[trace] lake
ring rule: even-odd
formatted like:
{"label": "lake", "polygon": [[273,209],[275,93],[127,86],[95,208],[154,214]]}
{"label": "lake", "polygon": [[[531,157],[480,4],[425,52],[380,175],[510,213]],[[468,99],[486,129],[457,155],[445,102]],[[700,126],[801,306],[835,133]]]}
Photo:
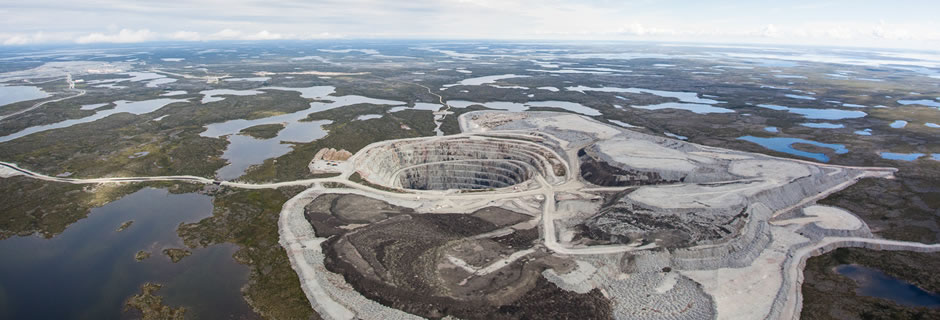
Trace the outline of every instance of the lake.
{"label": "lake", "polygon": [[854,118],[861,118],[867,116],[866,112],[854,110],[828,109],[806,108],[798,108],[767,104],[758,104],[757,106],[762,108],[780,111],[786,111],[792,113],[801,115],[808,119],[831,120],[836,120]]}
{"label": "lake", "polygon": [[13,103],[38,99],[49,97],[49,94],[37,87],[27,86],[0,86],[0,106],[2,106]]}
{"label": "lake", "polygon": [[[192,249],[192,255],[174,264],[161,250],[168,248],[185,248],[176,232],[179,223],[193,223],[212,215],[212,197],[199,194],[171,194],[165,190],[146,188],[99,208],[92,209],[88,217],[72,224],[62,233],[50,239],[38,236],[14,237],[0,241],[0,253],[5,259],[0,265],[0,319],[121,319],[125,299],[140,292],[144,282],[156,282],[165,285],[157,294],[164,297],[164,303],[174,307],[186,306],[188,317],[214,319],[239,317],[258,318],[241,296],[240,287],[247,283],[249,268],[236,262],[231,256],[238,248],[229,244]],[[135,254],[140,250],[149,250],[153,256],[140,262],[135,261]],[[135,221],[125,231],[117,232],[118,226],[129,220]]]}
{"label": "lake", "polygon": [[878,154],[884,159],[892,160],[909,161],[914,161],[921,157],[922,157],[926,154],[920,153],[900,153],[882,152]]}
{"label": "lake", "polygon": [[828,144],[799,138],[779,137],[765,138],[750,136],[744,136],[737,139],[758,144],[768,149],[776,151],[813,159],[822,162],[829,162],[829,157],[822,153],[817,153],[800,150],[793,148],[792,145],[797,143],[813,145],[819,147],[831,149],[837,154],[843,154],[849,151],[844,145],[838,144]]}
{"label": "lake", "polygon": [[856,289],[856,293],[865,296],[887,299],[902,305],[921,307],[928,307],[935,308],[940,307],[940,295],[926,291],[912,284],[895,278],[883,273],[879,270],[862,266],[850,264],[836,266],[834,269],[837,273],[855,280],[859,287]]}
{"label": "lake", "polygon": [[157,99],[138,101],[128,101],[122,100],[113,102],[116,106],[111,109],[99,111],[93,115],[78,119],[72,119],[50,124],[34,126],[6,136],[0,137],[0,142],[5,142],[35,133],[49,130],[69,127],[75,125],[94,121],[105,118],[111,115],[124,112],[139,115],[149,113],[157,110],[167,105],[178,102],[186,102],[187,100],[162,98]]}

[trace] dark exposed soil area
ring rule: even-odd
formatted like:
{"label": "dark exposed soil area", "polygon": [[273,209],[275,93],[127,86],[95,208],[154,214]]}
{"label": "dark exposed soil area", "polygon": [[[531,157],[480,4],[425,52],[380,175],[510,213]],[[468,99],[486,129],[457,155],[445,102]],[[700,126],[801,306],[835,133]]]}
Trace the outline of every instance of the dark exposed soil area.
{"label": "dark exposed soil area", "polygon": [[[315,227],[318,235],[335,235],[323,244],[327,269],[340,274],[360,293],[387,306],[428,318],[451,316],[467,319],[590,318],[610,318],[610,302],[597,290],[584,295],[565,291],[540,277],[541,271],[558,261],[541,260],[545,253],[537,253],[486,275],[473,275],[460,268],[441,268],[449,251],[457,244],[473,245],[482,241],[488,253],[509,252],[532,247],[539,237],[538,228],[516,231],[511,234],[490,239],[472,240],[467,238],[530,219],[525,215],[498,208],[485,208],[470,214],[415,214],[411,209],[393,206],[383,202],[358,196],[327,194],[319,197],[305,207],[306,216]],[[358,210],[369,210],[369,218],[350,219]],[[356,228],[342,227],[353,224],[368,224]],[[338,205],[345,201],[354,205],[345,207]]]}
{"label": "dark exposed soil area", "polygon": [[541,277],[536,281],[536,286],[522,297],[510,305],[500,307],[498,315],[492,318],[527,319],[612,319],[612,312],[610,303],[599,290],[595,289],[585,294],[579,294],[563,290]]}
{"label": "dark exposed soil area", "polygon": [[532,247],[539,239],[540,234],[538,228],[530,228],[532,229],[517,230],[508,235],[492,238],[492,240],[503,245],[516,249],[527,249]]}
{"label": "dark exposed soil area", "polygon": [[321,237],[326,237],[343,234],[347,231],[339,227],[349,224],[364,224],[374,222],[398,215],[412,213],[412,209],[391,205],[385,202],[358,195],[326,194],[318,197],[305,207],[305,216],[313,227],[316,234]]}
{"label": "dark exposed soil area", "polygon": [[513,225],[528,220],[532,217],[497,207],[487,207],[478,210],[472,213],[472,216],[486,221],[500,227]]}
{"label": "dark exposed soil area", "polygon": [[449,315],[464,319],[611,319],[611,306],[609,301],[596,289],[586,294],[579,294],[562,290],[539,275],[542,268],[530,264],[522,267],[518,261],[504,268],[518,271],[506,273],[502,279],[497,279],[493,290],[502,289],[498,284],[510,281],[519,281],[523,276],[530,282],[529,286],[524,286],[514,298],[508,301],[492,301],[488,299],[459,300],[454,298],[414,291],[415,287],[393,286],[385,282],[370,279],[355,271],[353,266],[338,256],[334,246],[336,238],[324,242],[327,269],[344,275],[345,280],[366,297],[387,306],[428,318],[441,318]]}
{"label": "dark exposed soil area", "polygon": [[917,171],[902,168],[896,175],[898,179],[865,179],[820,201],[818,203],[844,208],[857,215],[865,221],[876,235],[891,239],[929,243],[940,243],[940,185],[936,178],[939,173],[933,174]]}
{"label": "dark exposed soil area", "polygon": [[583,149],[578,152],[581,165],[580,164],[581,175],[585,180],[593,184],[601,186],[630,186],[647,185],[661,183],[670,183],[676,181],[671,181],[663,180],[658,173],[652,172],[646,172],[631,170],[626,170],[612,166],[605,162],[591,156]]}
{"label": "dark exposed soil area", "polygon": [[624,244],[637,242],[644,243],[656,242],[660,247],[669,248],[689,247],[703,242],[714,243],[728,240],[738,235],[740,230],[747,222],[746,207],[717,214],[713,212],[706,214],[694,211],[667,214],[659,213],[652,209],[633,204],[625,204],[614,201],[607,201],[597,214],[574,227],[577,232],[576,240],[597,244],[612,243]]}
{"label": "dark exposed soil area", "polygon": [[865,296],[856,294],[857,284],[855,280],[839,274],[833,270],[836,266],[846,264],[855,264],[880,270],[888,275],[915,285],[929,292],[940,292],[940,277],[935,276],[936,270],[940,270],[940,253],[921,253],[902,251],[883,251],[855,248],[840,248],[829,253],[808,259],[804,272],[805,280],[802,287],[803,297],[803,308],[801,316],[804,319],[940,319],[940,309],[917,308],[898,304],[890,300]]}

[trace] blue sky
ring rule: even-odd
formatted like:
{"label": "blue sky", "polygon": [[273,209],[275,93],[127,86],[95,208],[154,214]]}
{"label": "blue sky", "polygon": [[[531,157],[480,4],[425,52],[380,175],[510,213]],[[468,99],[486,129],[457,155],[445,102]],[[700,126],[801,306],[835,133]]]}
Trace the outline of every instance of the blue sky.
{"label": "blue sky", "polygon": [[759,1],[619,0],[427,0],[391,1],[370,0],[272,1],[250,0],[137,0],[133,1],[99,0],[72,1],[48,0],[0,0],[0,44],[23,45],[45,43],[126,43],[169,40],[184,41],[346,38],[501,39],[693,41],[697,42],[826,45],[908,48],[940,50],[940,27],[935,16],[940,10],[940,1],[912,0],[880,1]]}

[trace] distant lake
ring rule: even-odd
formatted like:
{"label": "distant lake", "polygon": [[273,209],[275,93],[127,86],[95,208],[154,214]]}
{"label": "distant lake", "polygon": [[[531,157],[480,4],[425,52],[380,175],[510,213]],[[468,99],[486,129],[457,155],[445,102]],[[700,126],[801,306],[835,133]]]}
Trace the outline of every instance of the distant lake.
{"label": "distant lake", "polygon": [[817,153],[799,150],[792,147],[792,145],[797,143],[813,145],[819,147],[831,149],[837,154],[843,154],[849,151],[844,145],[838,144],[828,144],[799,138],[777,137],[766,138],[750,136],[744,136],[737,139],[758,144],[768,149],[776,151],[813,159],[822,162],[829,162],[829,157],[822,153]]}
{"label": "distant lake", "polygon": [[892,160],[909,161],[914,161],[926,154],[920,153],[900,153],[882,152],[878,154],[884,159]]}
{"label": "distant lake", "polygon": [[157,99],[138,101],[128,101],[122,100],[113,102],[116,106],[111,109],[99,111],[92,115],[83,118],[66,120],[50,124],[40,125],[34,126],[6,136],[0,137],[0,142],[5,142],[35,133],[49,130],[69,127],[75,125],[94,121],[105,118],[111,115],[123,112],[131,113],[137,115],[149,113],[157,110],[172,103],[181,102],[185,102],[185,100],[163,98]]}
{"label": "distant lake", "polygon": [[908,123],[907,121],[901,120],[897,120],[893,122],[889,125],[889,126],[893,128],[904,128]]}
{"label": "distant lake", "polygon": [[887,299],[902,305],[921,307],[927,307],[936,308],[940,307],[940,295],[926,291],[916,286],[909,283],[890,276],[876,269],[850,264],[835,266],[835,271],[840,274],[855,280],[859,287],[856,289],[856,293],[865,296]]}
{"label": "distant lake", "polygon": [[[199,134],[202,136],[216,138],[223,136],[228,136],[229,144],[221,157],[230,163],[216,172],[217,177],[224,180],[231,180],[242,176],[250,166],[263,163],[266,159],[278,157],[291,151],[291,145],[282,142],[289,142],[308,143],[325,136],[327,132],[321,127],[332,122],[328,120],[308,121],[300,121],[312,113],[357,104],[366,103],[380,105],[403,105],[407,102],[372,98],[356,95],[336,96],[330,95],[336,88],[329,86],[317,86],[302,88],[268,87],[261,90],[276,90],[300,92],[303,98],[315,98],[322,101],[311,102],[309,108],[291,113],[256,119],[238,119],[206,125],[207,130]],[[279,123],[285,126],[276,137],[268,139],[260,139],[236,134],[241,130],[252,126]],[[211,95],[216,93],[209,93],[205,96],[213,99],[225,99]],[[435,105],[433,111],[439,109],[440,105]],[[416,107],[423,104],[417,102]]]}
{"label": "distant lake", "polygon": [[792,113],[801,115],[808,119],[831,120],[836,120],[854,118],[860,118],[864,117],[868,114],[862,111],[852,110],[830,109],[806,108],[798,108],[768,104],[758,104],[757,106],[762,108],[780,111],[786,111]]}
{"label": "distant lake", "polygon": [[812,128],[820,128],[831,129],[844,128],[844,125],[840,124],[831,123],[825,122],[822,122],[818,123],[802,123],[799,125]]}
{"label": "distant lake", "polygon": [[[174,307],[187,306],[187,318],[212,319],[257,317],[242,297],[240,289],[248,280],[249,267],[236,263],[232,256],[238,247],[228,244],[192,249],[192,255],[174,264],[161,250],[168,248],[185,248],[176,232],[179,223],[192,223],[211,216],[213,208],[211,197],[198,194],[171,194],[165,190],[147,188],[91,211],[88,217],[72,224],[62,233],[50,239],[38,236],[14,237],[0,241],[0,254],[3,258],[0,268],[0,319],[121,319],[125,300],[140,291],[144,282],[156,282],[165,285],[156,294],[164,297],[164,303]],[[152,256],[138,263],[134,255],[140,250],[148,250]],[[116,232],[121,223],[134,219],[133,224],[124,231]]]}
{"label": "distant lake", "polygon": [[900,104],[905,105],[920,105],[940,108],[940,101],[930,100],[926,99],[923,99],[919,100],[900,100],[896,101]]}
{"label": "distant lake", "polygon": [[50,95],[37,87],[27,86],[0,86],[0,106],[4,106],[10,104],[18,102],[39,99],[49,97]]}

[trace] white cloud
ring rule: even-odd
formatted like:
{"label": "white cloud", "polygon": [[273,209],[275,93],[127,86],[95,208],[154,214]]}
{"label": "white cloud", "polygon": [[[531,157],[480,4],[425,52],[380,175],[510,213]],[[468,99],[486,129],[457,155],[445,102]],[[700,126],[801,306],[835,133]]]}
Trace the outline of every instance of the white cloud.
{"label": "white cloud", "polygon": [[[940,1],[925,1],[915,5],[901,6],[885,2],[841,0],[814,1],[800,0],[785,5],[743,0],[722,1],[721,5],[691,1],[681,4],[669,4],[662,1],[554,0],[415,0],[408,1],[354,0],[335,1],[281,0],[273,2],[250,0],[172,0],[150,1],[94,0],[74,3],[52,0],[29,0],[0,10],[0,43],[7,45],[23,45],[52,42],[117,42],[310,39],[337,38],[374,38],[612,40],[639,39],[657,41],[742,42],[798,44],[846,45],[940,49],[940,27],[932,14],[940,9]],[[35,31],[45,27],[43,36],[36,36]],[[36,21],[55,21],[54,27]]]}
{"label": "white cloud", "polygon": [[169,38],[173,40],[184,41],[199,41],[203,38],[198,32],[186,31],[178,31],[169,35]]}
{"label": "white cloud", "polygon": [[[247,32],[231,29],[225,29],[211,33],[202,33],[194,31],[179,31],[163,33],[151,31],[147,29],[121,29],[114,32],[95,32],[81,35],[72,33],[62,32],[12,33],[0,33],[0,44],[7,46],[28,45],[55,42],[72,42],[81,44],[104,43],[137,43],[151,41],[189,41],[244,40],[248,41],[329,39],[344,38],[344,35],[326,32],[302,34],[272,32],[267,30],[255,32]],[[113,29],[114,25],[108,28]]]}
{"label": "white cloud", "polygon": [[237,30],[229,29],[225,29],[218,32],[210,34],[205,37],[206,40],[272,40],[295,39],[299,37],[292,34],[286,35],[278,33],[275,33],[264,30],[253,33],[247,33]]}
{"label": "white cloud", "polygon": [[235,30],[229,29],[225,29],[218,32],[208,35],[207,38],[215,40],[229,40],[234,39],[241,36],[241,32]]}
{"label": "white cloud", "polygon": [[30,44],[39,43],[43,42],[44,36],[42,32],[38,32],[31,35],[15,35],[10,37],[3,41],[3,45],[23,45]]}
{"label": "white cloud", "polygon": [[303,37],[299,40],[321,39],[333,39],[344,38],[345,36],[337,34],[333,34],[328,32],[321,32],[323,33],[319,33],[309,34],[304,37]]}
{"label": "white cloud", "polygon": [[297,40],[320,39],[342,38],[342,35],[332,34],[328,32],[306,34],[282,33],[271,32],[266,30],[264,30],[257,32],[243,32],[238,30],[228,29],[224,29],[218,32],[212,33],[199,38],[203,40]]}
{"label": "white cloud", "polygon": [[620,29],[620,33],[636,35],[641,36],[647,35],[650,31],[641,24],[637,23],[634,23],[630,25]]}
{"label": "white cloud", "polygon": [[[876,37],[885,39],[902,40],[907,40],[916,38],[908,29],[902,26],[887,25],[883,20],[880,23],[872,28],[872,34]],[[926,34],[921,34],[921,36],[930,36],[932,35]],[[934,32],[933,37],[936,37],[936,32]]]}
{"label": "white cloud", "polygon": [[772,24],[768,24],[761,30],[760,34],[765,37],[778,37],[781,35],[780,32],[777,27],[776,27]]}
{"label": "white cloud", "polygon": [[109,34],[97,33],[93,33],[79,37],[74,41],[77,43],[83,44],[94,43],[134,43],[158,40],[158,35],[155,33],[147,29],[134,30],[128,29],[123,29],[116,33]]}
{"label": "white cloud", "polygon": [[241,37],[239,40],[275,40],[284,39],[283,35],[276,33],[272,33],[266,30],[265,30],[252,34],[247,34]]}

